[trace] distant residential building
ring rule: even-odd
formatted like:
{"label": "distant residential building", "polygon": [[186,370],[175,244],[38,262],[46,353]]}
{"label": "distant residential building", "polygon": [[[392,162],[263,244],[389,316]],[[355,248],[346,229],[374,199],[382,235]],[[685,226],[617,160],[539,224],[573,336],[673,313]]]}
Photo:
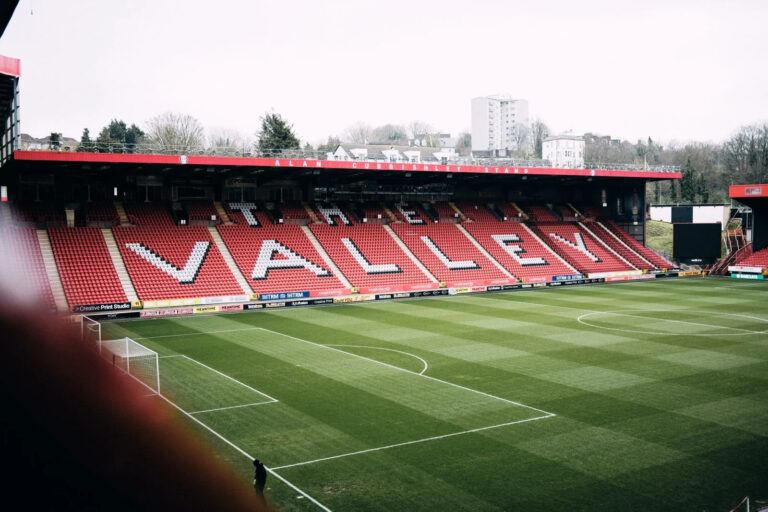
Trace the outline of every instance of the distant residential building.
{"label": "distant residential building", "polygon": [[428,163],[437,164],[444,163],[456,156],[455,148],[442,148],[418,146],[371,144],[340,144],[331,152],[327,154],[327,159],[346,161],[352,160],[367,161],[379,161],[393,163]]}
{"label": "distant residential building", "polygon": [[[50,150],[50,136],[42,138],[35,138],[23,132],[19,137],[19,150],[33,151]],[[69,137],[60,137],[60,151],[75,151],[79,145],[79,143],[76,139]]]}
{"label": "distant residential building", "polygon": [[508,95],[494,95],[474,98],[471,103],[472,119],[472,151],[479,156],[508,156],[506,152],[518,150],[519,130],[528,130],[529,120],[528,101],[523,99],[515,99]]}
{"label": "distant residential building", "polygon": [[583,137],[586,143],[597,144],[602,144],[614,146],[618,146],[621,145],[621,140],[612,138],[610,135],[601,135],[588,132],[583,135]]}
{"label": "distant residential building", "polygon": [[559,135],[547,137],[543,142],[542,147],[542,155],[544,160],[549,160],[554,167],[561,168],[584,168],[584,154],[585,144],[584,137],[568,133]]}

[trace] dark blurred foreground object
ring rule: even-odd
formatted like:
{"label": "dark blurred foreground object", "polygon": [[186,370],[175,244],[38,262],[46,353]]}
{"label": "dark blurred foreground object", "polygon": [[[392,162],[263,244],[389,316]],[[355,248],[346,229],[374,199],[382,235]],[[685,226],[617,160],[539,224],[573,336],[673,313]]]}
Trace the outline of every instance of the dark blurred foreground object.
{"label": "dark blurred foreground object", "polygon": [[253,464],[255,468],[254,483],[254,488],[261,499],[263,499],[263,494],[266,482],[267,476],[267,472],[263,463],[258,459],[254,459]]}
{"label": "dark blurred foreground object", "polygon": [[7,304],[11,302],[7,291],[0,290],[3,304],[0,308],[0,395],[4,416],[0,424],[0,448],[3,458],[3,502],[31,510],[207,510],[269,510],[248,487],[183,425],[170,407],[157,396],[147,397],[145,388],[120,374],[84,343],[69,335],[57,319],[49,315],[38,315]]}

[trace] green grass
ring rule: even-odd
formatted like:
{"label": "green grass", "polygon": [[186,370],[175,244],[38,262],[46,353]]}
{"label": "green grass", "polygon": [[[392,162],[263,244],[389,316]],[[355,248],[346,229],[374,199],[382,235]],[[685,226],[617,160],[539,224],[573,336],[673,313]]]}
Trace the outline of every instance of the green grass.
{"label": "green grass", "polygon": [[673,225],[665,222],[648,220],[646,223],[646,244],[652,249],[671,256],[673,252]]}
{"label": "green grass", "polygon": [[[130,336],[169,357],[160,358],[162,392],[197,419],[246,452],[261,459],[278,474],[332,510],[590,510],[675,511],[728,510],[743,497],[768,498],[768,292],[765,284],[711,278],[603,285],[175,319],[112,323],[104,325],[105,337]],[[319,510],[308,500],[271,475],[266,497],[281,510]],[[190,420],[189,424],[246,480],[251,477],[251,464],[246,457]]]}

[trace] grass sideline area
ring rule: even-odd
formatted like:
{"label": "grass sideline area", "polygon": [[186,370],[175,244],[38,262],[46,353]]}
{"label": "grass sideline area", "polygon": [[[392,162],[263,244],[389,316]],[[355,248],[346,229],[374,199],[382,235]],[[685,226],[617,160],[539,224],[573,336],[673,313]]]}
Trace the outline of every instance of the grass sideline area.
{"label": "grass sideline area", "polygon": [[673,224],[660,221],[646,220],[646,242],[647,246],[654,250],[670,256],[673,254]]}
{"label": "grass sideline area", "polygon": [[538,511],[567,510],[677,511],[728,510],[745,496],[768,498],[768,307],[766,283],[738,282],[720,278],[695,278],[408,300],[212,316],[104,323],[104,339],[129,336],[160,353],[161,393],[185,411],[190,424],[246,479],[252,478],[252,464],[237,448],[262,460],[295,488],[269,475],[267,498],[281,510],[515,510]]}

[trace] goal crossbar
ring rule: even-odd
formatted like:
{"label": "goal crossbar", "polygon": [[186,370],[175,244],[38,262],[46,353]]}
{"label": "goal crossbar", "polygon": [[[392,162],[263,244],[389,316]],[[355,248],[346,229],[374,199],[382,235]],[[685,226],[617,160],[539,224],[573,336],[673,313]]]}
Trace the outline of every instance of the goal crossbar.
{"label": "goal crossbar", "polygon": [[99,345],[99,353],[106,358],[111,359],[113,365],[148,388],[155,394],[160,394],[160,383],[159,356],[156,352],[128,337],[111,340],[100,340]]}

